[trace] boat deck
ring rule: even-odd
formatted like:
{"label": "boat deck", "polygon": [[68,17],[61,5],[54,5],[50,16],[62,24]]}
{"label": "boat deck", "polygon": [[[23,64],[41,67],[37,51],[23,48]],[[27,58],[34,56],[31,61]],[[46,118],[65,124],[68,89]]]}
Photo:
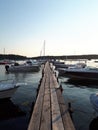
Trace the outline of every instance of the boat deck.
{"label": "boat deck", "polygon": [[64,99],[56,77],[55,78],[55,74],[51,68],[49,62],[47,62],[43,70],[42,77],[40,84],[38,88],[39,89],[38,94],[35,105],[34,106],[33,112],[28,126],[28,130],[75,130],[75,128],[72,121],[67,107],[66,107]]}

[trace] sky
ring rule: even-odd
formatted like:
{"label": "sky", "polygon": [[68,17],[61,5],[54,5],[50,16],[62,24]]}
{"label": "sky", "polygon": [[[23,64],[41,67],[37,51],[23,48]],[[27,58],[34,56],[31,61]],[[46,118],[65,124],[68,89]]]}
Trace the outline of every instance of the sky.
{"label": "sky", "polygon": [[98,54],[98,47],[97,49],[98,41],[98,0],[0,0],[0,54],[14,54],[21,55],[29,57],[33,57],[37,56],[44,55],[43,49],[44,43],[45,41],[45,55],[59,55],[57,56],[64,55],[71,55],[94,54]]}

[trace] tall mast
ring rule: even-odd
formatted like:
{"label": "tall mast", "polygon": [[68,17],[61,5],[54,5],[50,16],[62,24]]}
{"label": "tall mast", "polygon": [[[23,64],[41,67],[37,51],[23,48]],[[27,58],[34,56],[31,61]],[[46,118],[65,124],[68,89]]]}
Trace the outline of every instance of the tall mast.
{"label": "tall mast", "polygon": [[42,56],[42,49],[40,52],[40,56]]}
{"label": "tall mast", "polygon": [[44,57],[45,55],[45,39],[44,41]]}
{"label": "tall mast", "polygon": [[4,49],[4,56],[5,54],[5,47]]}

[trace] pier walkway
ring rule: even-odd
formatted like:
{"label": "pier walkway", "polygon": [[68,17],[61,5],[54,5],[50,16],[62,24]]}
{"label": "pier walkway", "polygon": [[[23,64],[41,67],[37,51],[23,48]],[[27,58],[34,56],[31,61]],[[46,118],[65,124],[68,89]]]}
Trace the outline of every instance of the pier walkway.
{"label": "pier walkway", "polygon": [[62,96],[60,88],[54,73],[50,66],[49,62],[47,62],[44,67],[42,77],[39,88],[38,94],[35,105],[34,104],[34,109],[28,126],[28,130],[75,130],[74,126],[67,108],[65,104],[65,102]]}

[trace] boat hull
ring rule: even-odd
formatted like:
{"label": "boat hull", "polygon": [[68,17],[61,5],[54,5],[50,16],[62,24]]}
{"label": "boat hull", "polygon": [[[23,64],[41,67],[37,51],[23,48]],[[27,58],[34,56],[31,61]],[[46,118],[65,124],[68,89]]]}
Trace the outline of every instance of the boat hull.
{"label": "boat hull", "polygon": [[98,73],[86,72],[66,72],[66,76],[67,74],[69,78],[74,78],[81,79],[94,80],[98,80]]}
{"label": "boat hull", "polygon": [[39,66],[12,66],[8,68],[7,71],[8,72],[37,72],[41,69],[40,68]]}
{"label": "boat hull", "polygon": [[0,99],[11,98],[11,97],[16,91],[19,86],[15,86],[15,87],[5,90],[1,90],[0,93]]}
{"label": "boat hull", "polygon": [[90,80],[98,80],[98,70],[92,70],[94,69],[91,70],[83,68],[84,69],[59,69],[59,75],[61,76],[65,76],[69,78],[78,79],[80,79],[87,80],[85,79]]}

